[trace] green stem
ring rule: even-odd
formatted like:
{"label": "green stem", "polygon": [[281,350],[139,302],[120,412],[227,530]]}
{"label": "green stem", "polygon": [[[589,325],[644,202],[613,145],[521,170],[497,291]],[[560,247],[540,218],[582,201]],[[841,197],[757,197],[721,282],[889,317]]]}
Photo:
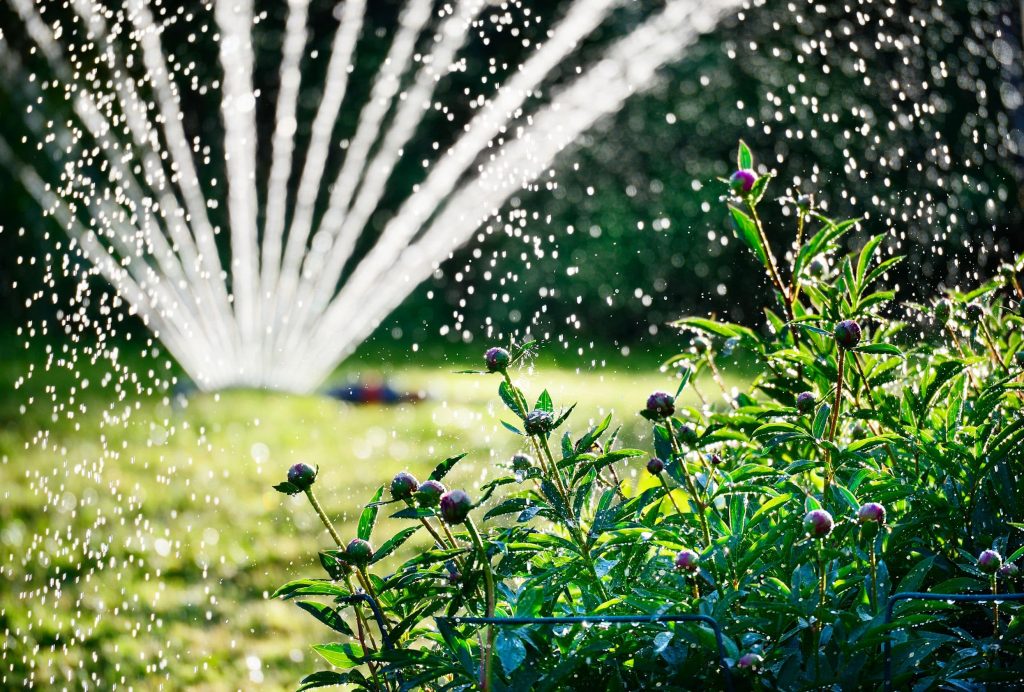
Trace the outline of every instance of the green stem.
{"label": "green stem", "polygon": [[877,612],[877,570],[876,541],[876,537],[872,536],[870,550],[870,567],[871,591],[869,601],[873,614]]}
{"label": "green stem", "polygon": [[[993,637],[998,640],[999,636],[999,603],[995,601],[994,606],[993,631]],[[991,591],[994,597],[998,594],[997,574],[993,574],[991,577]]]}
{"label": "green stem", "polygon": [[1009,371],[1005,363],[995,345],[990,332],[984,321],[981,321],[980,324],[984,339],[993,357],[1005,374],[1009,374]]}
{"label": "green stem", "polygon": [[314,510],[319,517],[338,547],[343,550],[345,547],[340,537],[332,523],[324,511],[313,492],[311,487],[307,487],[305,491],[307,497]]}
{"label": "green stem", "polygon": [[668,485],[664,477],[663,473],[659,473],[657,476],[667,495],[675,509],[678,514],[682,514],[682,510],[678,505],[672,494],[671,490]]}
{"label": "green stem", "polygon": [[706,514],[706,506],[700,497],[696,486],[686,469],[683,455],[676,439],[674,429],[671,420],[666,418],[664,422],[668,430],[670,443],[674,456],[678,459],[683,469],[683,476],[686,481],[687,489],[691,497],[693,503],[697,509],[706,547],[710,548],[712,543],[709,525]]}
{"label": "green stem", "polygon": [[[467,518],[466,523],[467,530],[478,552],[484,568],[486,603],[485,617],[493,617],[495,610],[495,591],[494,576],[488,555],[475,525],[471,518]],[[492,658],[494,635],[493,625],[488,625],[483,643],[483,649],[481,653],[480,680],[481,689],[485,692],[490,692],[493,664]]]}
{"label": "green stem", "polygon": [[[837,429],[840,409],[841,409],[845,367],[845,357],[846,351],[841,346],[838,350],[837,371],[836,390],[834,404],[831,414],[831,420],[829,426],[828,441],[833,441],[835,437]],[[828,492],[832,484],[833,474],[831,459],[831,451],[826,452],[826,474],[824,491]]]}

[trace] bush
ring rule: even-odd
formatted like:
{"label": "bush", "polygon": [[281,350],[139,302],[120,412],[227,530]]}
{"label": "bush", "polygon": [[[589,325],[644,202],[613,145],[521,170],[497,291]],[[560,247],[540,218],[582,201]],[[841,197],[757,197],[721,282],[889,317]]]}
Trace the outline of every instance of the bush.
{"label": "bush", "polygon": [[[380,489],[359,518],[358,535],[347,548],[316,501],[313,484],[281,483],[283,493],[305,492],[339,547],[319,553],[328,578],[294,580],[276,593],[283,598],[319,597],[297,603],[343,639],[314,648],[334,669],[308,675],[301,688],[347,683],[366,689],[628,689],[722,687],[726,673],[743,686],[776,689],[876,686],[882,681],[882,643],[892,642],[894,683],[930,687],[1019,679],[1024,672],[1015,617],[992,606],[983,614],[940,602],[900,604],[896,628],[885,627],[886,603],[893,594],[911,591],[995,593],[1015,588],[1024,487],[1020,478],[1024,420],[1021,414],[1021,262],[969,293],[952,292],[933,305],[896,306],[882,282],[900,257],[876,260],[885,237],[867,236],[858,251],[839,257],[841,238],[859,229],[857,220],[835,221],[819,213],[807,199],[785,200],[797,225],[794,247],[780,261],[757,214],[771,177],[757,174],[749,150],[741,143],[736,167],[746,175],[723,181],[735,229],[776,289],[763,331],[695,316],[675,322],[694,345],[665,364],[677,377],[675,393],[657,392],[635,406],[652,427],[651,449],[619,448],[610,416],[580,435],[567,430],[573,407],[559,409],[544,390],[532,405],[510,375],[536,344],[488,352],[483,373],[500,378],[498,395],[519,423],[503,425],[522,439],[524,451],[472,498],[462,490],[439,484],[462,457],[447,459],[420,485],[406,473],[391,481],[392,499]],[[725,671],[719,667],[714,633],[707,622],[602,623],[610,615],[669,615],[685,613],[712,617],[724,629]],[[748,391],[727,391],[717,368],[742,350],[758,365]],[[434,543],[389,574],[377,574],[376,565],[422,529]],[[681,403],[694,374],[706,369],[720,386],[721,396],[696,408]],[[394,505],[410,525],[372,547],[372,533],[379,510]],[[587,624],[465,622],[468,617],[588,616]],[[440,500],[416,502],[428,483]]]}

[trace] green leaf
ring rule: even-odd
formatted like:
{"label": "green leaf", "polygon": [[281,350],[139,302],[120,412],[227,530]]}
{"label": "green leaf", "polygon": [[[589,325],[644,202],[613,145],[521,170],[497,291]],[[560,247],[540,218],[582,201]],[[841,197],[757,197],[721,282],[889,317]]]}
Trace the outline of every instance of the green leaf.
{"label": "green leaf", "polygon": [[554,412],[554,406],[550,395],[546,389],[544,389],[536,402],[535,409],[552,413]]}
{"label": "green leaf", "polygon": [[318,620],[335,631],[348,636],[353,636],[352,630],[339,614],[336,609],[325,604],[313,601],[297,601],[296,605],[307,612],[311,614]]}
{"label": "green leaf", "polygon": [[754,253],[757,258],[763,266],[768,267],[768,262],[766,252],[764,247],[761,241],[754,221],[746,214],[736,207],[730,205],[729,209],[733,219],[735,228],[738,236]]}
{"label": "green leaf", "polygon": [[358,523],[357,536],[363,540],[369,541],[375,524],[379,509],[379,505],[375,504],[380,501],[384,491],[384,487],[382,484],[376,492],[370,504],[367,505],[362,512]]}
{"label": "green leaf", "polygon": [[279,598],[290,599],[299,596],[324,595],[338,597],[347,597],[351,595],[349,590],[329,580],[319,579],[297,579],[289,582],[280,587],[272,594],[272,598]]}
{"label": "green leaf", "polygon": [[403,529],[387,540],[374,554],[371,560],[371,564],[375,563],[385,558],[395,551],[415,533],[421,527],[418,525]]}
{"label": "green leaf", "polygon": [[822,439],[832,409],[828,403],[822,403],[818,410],[813,422],[812,431],[814,438],[819,440]]}
{"label": "green leaf", "polygon": [[275,485],[272,487],[279,492],[289,495],[294,495],[303,491],[300,488],[290,482],[286,481]]}
{"label": "green leaf", "polygon": [[875,343],[855,347],[851,350],[861,353],[872,354],[892,355],[902,358],[904,357],[902,351],[894,345],[883,343]]}
{"label": "green leaf", "polygon": [[506,629],[499,632],[495,644],[495,650],[503,668],[508,676],[510,675],[522,664],[526,657],[526,649],[524,644],[518,636]]}
{"label": "green leaf", "polygon": [[364,682],[364,678],[358,670],[351,670],[345,673],[340,673],[335,671],[326,670],[315,672],[303,678],[296,692],[304,692],[308,690],[320,687],[333,686],[338,686],[346,684],[356,684]]}
{"label": "green leaf", "polygon": [[513,411],[520,419],[524,418],[527,412],[523,411],[517,396],[517,392],[509,384],[507,380],[502,380],[499,385],[499,396],[509,409]]}
{"label": "green leaf", "polygon": [[363,650],[358,644],[350,643],[343,644],[329,644],[313,646],[313,649],[330,664],[335,667],[344,669],[353,668],[361,664],[365,661]]}
{"label": "green leaf", "polygon": [[762,517],[772,510],[790,500],[794,496],[788,493],[786,494],[778,495],[762,505],[752,516],[747,525],[753,525]]}
{"label": "green leaf", "polygon": [[513,425],[505,421],[501,421],[502,426],[511,432],[517,435],[523,435],[523,432],[521,431]]}
{"label": "green leaf", "polygon": [[739,141],[737,156],[737,169],[751,169],[753,166],[753,159],[752,152],[743,140]]}
{"label": "green leaf", "polygon": [[400,519],[415,519],[434,517],[436,514],[434,510],[430,508],[416,507],[407,507],[391,515],[391,518]]}
{"label": "green leaf", "polygon": [[467,453],[463,453],[458,455],[447,458],[438,464],[431,473],[429,477],[430,480],[440,481],[448,474],[455,465],[458,462],[467,456]]}

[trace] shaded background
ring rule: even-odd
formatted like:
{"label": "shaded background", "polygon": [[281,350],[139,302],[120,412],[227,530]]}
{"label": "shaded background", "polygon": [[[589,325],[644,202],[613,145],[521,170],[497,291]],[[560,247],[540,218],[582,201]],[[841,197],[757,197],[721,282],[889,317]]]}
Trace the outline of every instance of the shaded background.
{"label": "shaded background", "polygon": [[[826,3],[770,2],[731,16],[669,69],[651,92],[632,98],[618,115],[603,121],[559,161],[555,184],[522,192],[379,329],[373,343],[439,345],[520,334],[525,328],[573,346],[648,349],[667,337],[663,322],[682,313],[714,313],[755,324],[767,283],[735,240],[717,201],[722,189],[715,177],[728,175],[737,139],[746,139],[760,163],[778,172],[773,197],[794,189],[816,193],[834,216],[864,215],[866,231],[889,230],[889,250],[912,258],[894,276],[904,299],[991,274],[999,260],[1022,248],[1022,86],[1020,8],[1013,1]],[[53,317],[54,302],[25,300],[39,288],[67,293],[75,288],[56,274],[42,283],[40,267],[61,236],[7,171],[0,171],[0,276],[0,322],[5,333],[29,319]],[[438,93],[457,123],[471,114],[460,91],[475,84],[496,55],[500,70],[516,64],[526,50],[506,33],[490,32],[488,47],[477,38],[466,48],[466,70],[448,77]],[[267,143],[272,126],[284,3],[268,3],[257,34],[260,140]],[[429,114],[371,223],[379,230],[422,175],[421,158],[453,133],[442,112]],[[372,2],[350,97],[360,104],[389,41],[401,2]],[[17,115],[24,110],[24,95],[15,81],[0,86],[0,132],[22,157],[56,177],[57,163],[34,154]],[[593,61],[604,46],[649,15],[654,3],[627,3],[550,82],[550,90],[572,76],[576,65]],[[219,111],[214,93],[205,102],[186,91],[186,126],[218,147]],[[509,9],[515,23],[530,15],[550,24],[569,3],[532,0]],[[314,45],[327,49],[333,27],[330,4],[314,2]],[[778,204],[765,213],[776,248],[785,248],[793,234]],[[202,35],[194,48],[199,79],[215,80],[217,65]],[[319,95],[313,87],[302,98],[298,141],[300,153]],[[18,31],[4,34],[30,67],[47,74]],[[318,85],[326,60],[311,61],[303,84]],[[354,128],[358,109],[344,108],[337,134]],[[0,9],[0,27],[19,26],[7,7]],[[189,27],[168,28],[169,46]],[[372,242],[372,231],[363,240],[356,256]],[[61,103],[43,104],[60,113]]]}

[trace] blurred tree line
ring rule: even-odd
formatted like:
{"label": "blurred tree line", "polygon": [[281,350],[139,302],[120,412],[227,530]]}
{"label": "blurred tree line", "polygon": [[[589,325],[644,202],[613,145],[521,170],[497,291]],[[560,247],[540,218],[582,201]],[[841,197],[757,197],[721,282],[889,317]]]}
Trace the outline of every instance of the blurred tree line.
{"label": "blurred tree line", "polygon": [[[892,278],[907,299],[992,274],[1000,261],[1023,248],[1024,111],[1020,9],[1013,0],[972,0],[844,3],[768,0],[748,11],[731,14],[665,71],[653,90],[633,97],[618,114],[603,121],[559,159],[554,182],[525,189],[381,326],[381,338],[431,343],[481,338],[504,339],[527,328],[540,337],[570,336],[573,344],[636,345],[665,337],[664,322],[682,313],[714,313],[740,321],[755,321],[769,287],[734,237],[719,200],[724,188],[716,179],[730,174],[737,139],[748,141],[760,164],[778,173],[771,196],[813,192],[832,216],[863,216],[865,230],[889,230],[888,252],[910,256]],[[473,114],[464,93],[480,89],[480,76],[495,68],[495,84],[530,51],[508,32],[493,32],[467,46],[465,69],[446,78],[441,99],[449,109],[429,114],[370,225],[379,230],[423,174],[421,161],[459,132],[446,121],[463,122]],[[39,287],[40,268],[19,258],[44,257],[59,236],[8,172],[0,171],[5,194],[0,197],[0,304],[4,321],[16,326],[37,313],[26,312],[24,291]],[[264,2],[267,15],[259,30],[257,77],[263,92],[258,108],[262,142],[270,141],[277,76],[276,63],[286,3]],[[387,45],[401,2],[372,2],[349,98],[361,104]],[[651,14],[652,3],[628,2],[544,86],[552,92],[601,56],[601,51]],[[219,113],[216,95],[190,96],[188,131],[204,134],[217,159],[217,118],[194,115]],[[17,83],[0,86],[1,134],[14,146],[25,135],[16,115],[24,110]],[[569,0],[525,0],[507,11],[515,22],[530,17],[546,27],[563,12]],[[766,218],[772,240],[781,251],[792,241],[794,225],[781,204]],[[314,2],[313,44],[327,49],[333,28],[332,4]],[[319,98],[315,91],[302,98],[299,152]],[[345,108],[337,132],[354,130],[359,110]],[[326,60],[311,62],[305,83],[320,84]],[[199,78],[216,79],[216,60],[198,64]],[[0,26],[17,25],[7,7],[0,10]],[[34,159],[32,164],[56,171],[58,163]],[[55,308],[45,301],[30,309],[44,312]],[[358,250],[363,253],[374,238],[369,233]],[[195,51],[210,51],[200,40]]]}

